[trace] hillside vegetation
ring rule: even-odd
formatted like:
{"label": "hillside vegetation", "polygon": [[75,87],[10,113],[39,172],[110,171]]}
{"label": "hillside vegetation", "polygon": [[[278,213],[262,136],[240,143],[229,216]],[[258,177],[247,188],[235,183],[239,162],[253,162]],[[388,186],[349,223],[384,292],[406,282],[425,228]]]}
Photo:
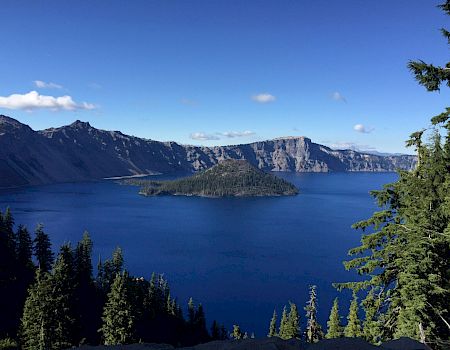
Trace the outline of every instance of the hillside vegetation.
{"label": "hillside vegetation", "polygon": [[288,182],[271,174],[266,173],[256,168],[244,160],[230,160],[223,161],[209,169],[189,177],[177,180],[167,181],[129,180],[123,181],[124,183],[137,185],[141,186],[140,194],[149,196],[160,195],[179,195],[217,197],[230,196],[275,196],[294,195],[298,194],[298,190],[295,186]]}

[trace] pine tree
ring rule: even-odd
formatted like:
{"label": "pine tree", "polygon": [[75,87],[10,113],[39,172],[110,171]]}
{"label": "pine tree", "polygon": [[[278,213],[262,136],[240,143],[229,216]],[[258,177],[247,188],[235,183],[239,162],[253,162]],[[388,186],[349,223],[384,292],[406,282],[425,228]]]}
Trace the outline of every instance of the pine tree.
{"label": "pine tree", "polygon": [[107,260],[104,262],[99,261],[98,267],[97,282],[103,292],[107,294],[108,293],[115,278],[117,274],[122,272],[123,268],[123,263],[124,261],[122,251],[120,247],[117,247],[113,253],[112,258]]}
{"label": "pine tree", "polygon": [[50,279],[52,291],[50,295],[50,299],[52,303],[53,327],[52,331],[54,339],[54,343],[56,347],[63,348],[69,347],[75,344],[75,331],[80,326],[76,324],[76,306],[74,296],[75,285],[74,272],[74,266],[73,253],[70,245],[66,244],[62,246],[55,262],[53,272]]}
{"label": "pine tree", "polygon": [[278,335],[281,339],[285,339],[285,340],[290,338],[289,329],[289,324],[287,310],[286,306],[284,306],[280,323]]}
{"label": "pine tree", "polygon": [[239,340],[243,339],[244,334],[242,332],[239,326],[240,325],[233,325],[233,330],[232,335],[231,335],[234,340]]}
{"label": "pine tree", "polygon": [[17,314],[17,281],[20,276],[20,272],[18,268],[16,252],[16,237],[13,231],[14,220],[8,207],[4,216],[0,213],[0,296],[0,314],[7,315],[11,317],[0,317],[0,338],[11,336],[15,336],[19,314]]}
{"label": "pine tree", "polygon": [[326,337],[327,339],[338,338],[343,336],[343,328],[341,324],[341,318],[339,314],[339,311],[338,298],[335,298],[330,314],[329,319],[327,323],[327,328],[328,326]]}
{"label": "pine tree", "polygon": [[202,304],[199,304],[199,305],[195,314],[195,324],[196,332],[198,335],[198,341],[199,343],[203,343],[209,340],[209,335],[206,326],[206,322],[204,310]]}
{"label": "pine tree", "polygon": [[277,336],[276,325],[277,327],[277,315],[276,310],[274,310],[272,318],[270,322],[269,329],[268,337],[273,337]]}
{"label": "pine tree", "polygon": [[23,314],[21,321],[20,334],[21,345],[23,350],[33,350],[37,349],[42,350],[59,349],[55,346],[53,328],[53,308],[51,295],[52,291],[49,274],[38,269],[36,273],[35,283],[30,287],[28,296],[25,303]]}
{"label": "pine tree", "polygon": [[365,339],[370,342],[375,344],[379,344],[381,339],[382,325],[382,320],[379,319],[379,311],[381,307],[381,299],[377,298],[373,289],[369,293],[367,297],[363,301],[363,307],[365,311],[365,317],[363,323],[363,334]]}
{"label": "pine tree", "polygon": [[300,318],[298,312],[298,310],[296,304],[289,302],[290,306],[290,311],[288,317],[288,326],[287,335],[289,339],[293,338],[298,339],[300,338],[300,324],[299,322]]}
{"label": "pine tree", "polygon": [[26,268],[33,269],[34,267],[32,259],[33,245],[31,237],[27,229],[23,225],[19,225],[17,233],[17,259],[18,263],[22,268]]}
{"label": "pine tree", "polygon": [[219,325],[216,320],[213,320],[213,322],[211,328],[211,339],[214,340],[219,340],[220,338],[220,329]]}
{"label": "pine tree", "polygon": [[[444,112],[431,118],[431,129],[425,129],[412,133],[407,143],[407,147],[414,147],[417,153],[418,163],[416,169],[410,172],[399,172],[399,181],[385,185],[384,189],[371,192],[382,209],[367,220],[356,223],[354,227],[363,231],[370,228],[374,232],[362,235],[361,244],[349,252],[353,259],[345,264],[347,269],[354,269],[361,275],[368,276],[365,281],[336,284],[340,288],[349,288],[355,291],[365,290],[366,295],[362,305],[367,304],[365,328],[365,337],[374,342],[404,336],[432,341],[439,347],[447,347],[450,342],[450,279],[448,257],[450,253],[450,199],[448,195],[450,188],[450,106]],[[439,91],[444,84],[450,87],[450,61],[443,66],[437,66],[420,61],[410,61],[408,66],[420,84],[430,91]],[[440,7],[446,14],[450,16],[450,1],[446,0]],[[450,45],[448,30],[442,29],[442,33]],[[423,140],[431,131],[431,140],[427,142]],[[446,135],[443,142],[440,134]],[[377,332],[380,336],[374,337]]]}
{"label": "pine tree", "polygon": [[188,302],[188,322],[190,325],[194,325],[195,321],[195,306],[193,300],[193,298],[191,297]]}
{"label": "pine tree", "polygon": [[108,294],[108,298],[104,308],[103,317],[102,316],[103,324],[101,330],[104,340],[104,345],[122,345],[132,343],[134,339],[134,328],[135,316],[133,313],[133,306],[130,299],[131,297],[129,289],[129,278],[127,272],[117,274],[111,287],[111,290]]}
{"label": "pine tree", "polygon": [[305,308],[307,321],[307,326],[305,334],[306,334],[306,341],[310,343],[314,343],[323,338],[323,333],[320,325],[317,320],[317,298],[316,285],[312,285],[310,288],[310,298]]}
{"label": "pine tree", "polygon": [[53,263],[54,258],[51,249],[51,243],[48,235],[44,232],[42,224],[39,224],[36,229],[35,234],[36,236],[34,240],[34,253],[38,263],[38,267],[44,272],[50,271]]}
{"label": "pine tree", "polygon": [[98,338],[98,330],[101,325],[100,321],[101,313],[101,303],[97,296],[97,291],[94,282],[92,269],[92,252],[93,244],[88,232],[84,232],[82,240],[76,246],[74,254],[75,276],[75,291],[74,291],[77,314],[77,322],[80,326],[76,339],[80,342],[94,343]]}
{"label": "pine tree", "polygon": [[356,295],[354,295],[350,306],[349,313],[347,319],[347,324],[344,330],[344,333],[345,337],[361,337],[362,335],[361,327],[361,323],[358,316],[358,304]]}

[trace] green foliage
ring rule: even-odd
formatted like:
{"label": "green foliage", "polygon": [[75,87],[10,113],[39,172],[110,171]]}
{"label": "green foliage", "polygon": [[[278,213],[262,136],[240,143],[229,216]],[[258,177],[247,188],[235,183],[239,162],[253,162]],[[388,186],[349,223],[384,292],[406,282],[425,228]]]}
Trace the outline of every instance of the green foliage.
{"label": "green foliage", "polygon": [[[450,108],[447,107],[445,111],[431,119],[432,128],[429,142],[422,140],[431,131],[426,129],[413,133],[407,142],[407,146],[414,147],[418,154],[418,166],[413,172],[399,172],[399,181],[385,185],[384,189],[372,192],[382,210],[373,214],[369,219],[357,223],[353,226],[364,231],[360,246],[350,250],[351,260],[345,263],[346,269],[355,269],[359,274],[368,277],[363,281],[337,284],[338,288],[348,288],[366,293],[362,303],[366,314],[363,326],[364,337],[372,342],[377,343],[383,340],[405,336],[425,341],[438,348],[447,348],[450,343],[450,302],[450,267],[449,263],[450,247]],[[435,66],[419,60],[408,65],[418,81],[430,91],[439,90],[442,84],[450,84],[450,62],[443,67]],[[449,16],[450,0],[440,6]],[[448,41],[448,30],[441,30]],[[443,141],[441,135],[446,136]]]}
{"label": "green foliage", "polygon": [[[1,302],[0,329],[6,338],[10,333],[14,338],[19,329],[20,345],[25,349],[56,349],[67,348],[80,344],[100,344],[100,329],[106,343],[125,343],[136,340],[145,342],[166,343],[191,346],[214,339],[227,339],[228,335],[224,326],[214,322],[212,329],[212,337],[208,334],[204,309],[200,303],[197,308],[190,300],[190,316],[188,322],[184,320],[181,309],[175,298],[171,297],[168,281],[160,274],[153,273],[150,281],[129,276],[121,272],[124,264],[122,250],[117,247],[111,258],[99,264],[98,276],[94,278],[92,270],[92,242],[87,231],[74,250],[68,243],[61,247],[53,267],[48,272],[40,268],[36,269],[31,259],[31,239],[25,227],[19,225],[17,233],[11,234],[13,219],[9,212],[5,226],[4,217],[0,211],[0,249],[4,254],[0,258],[2,277],[0,281]],[[41,266],[48,268],[49,264],[48,258],[53,256],[49,254],[50,242],[40,226],[37,231],[38,242],[36,246],[49,248],[35,250],[39,254],[46,251],[47,259],[41,258]],[[8,241],[14,237],[14,244]],[[115,278],[110,277],[116,272]],[[17,319],[13,316],[16,311]]]}
{"label": "green foliage", "polygon": [[341,318],[339,314],[339,305],[338,298],[335,298],[333,304],[327,324],[327,332],[326,337],[327,339],[338,338],[343,336],[343,327],[341,323]]}
{"label": "green foliage", "polygon": [[42,224],[39,224],[36,229],[35,233],[34,246],[34,253],[38,263],[38,267],[44,272],[50,271],[53,263],[54,257],[51,248],[51,243],[48,235],[44,232]]}
{"label": "green foliage", "polygon": [[[443,67],[425,63],[424,61],[420,60],[418,61],[411,61],[408,63],[408,67],[415,76],[416,80],[422,85],[429,91],[433,91],[440,90],[441,84],[446,82],[450,88],[450,62],[447,62]],[[450,15],[450,0],[447,0],[442,4],[438,6],[448,15]],[[450,36],[449,31],[442,27],[441,31],[442,35],[447,39],[447,42],[450,46]]]}
{"label": "green foliage", "polygon": [[277,336],[277,332],[276,328],[277,322],[277,316],[276,309],[275,311],[274,309],[272,318],[270,322],[269,329],[268,337],[273,337]]}
{"label": "green foliage", "polygon": [[244,335],[241,330],[239,326],[240,325],[233,325],[233,331],[231,335],[231,337],[235,340],[239,340],[243,339]]}
{"label": "green foliage", "polygon": [[358,303],[356,295],[354,295],[352,301],[350,305],[349,313],[347,319],[347,325],[345,326],[344,333],[345,337],[362,337],[361,322],[358,316]]}
{"label": "green foliage", "polygon": [[299,317],[298,310],[296,304],[289,302],[290,307],[289,314],[286,306],[284,306],[280,323],[279,331],[277,336],[282,339],[286,339],[299,338],[300,336],[300,330]]}
{"label": "green foliage", "polygon": [[38,269],[36,275],[35,283],[31,287],[25,303],[23,314],[21,321],[21,328],[20,335],[22,349],[26,350],[45,349],[58,349],[53,333],[54,327],[52,297],[52,287],[50,279],[51,275]]}
{"label": "green foliage", "polygon": [[138,185],[142,187],[140,193],[146,195],[163,195],[167,194],[184,195],[194,195],[215,197],[228,196],[252,196],[275,195],[293,195],[298,193],[296,187],[288,182],[271,174],[266,173],[254,167],[244,160],[228,160],[220,163],[209,169],[187,178],[177,180],[160,182],[154,181],[132,179],[123,181],[122,183]]}
{"label": "green foliage", "polygon": [[101,330],[105,345],[120,345],[132,343],[135,340],[134,335],[134,328],[135,316],[132,303],[132,297],[129,286],[129,275],[124,271],[123,273],[117,273],[112,285],[111,290],[108,294],[108,298],[104,308],[103,317],[102,316],[103,324]]}
{"label": "green foliage", "polygon": [[0,349],[3,350],[10,350],[19,349],[17,342],[13,339],[9,338],[4,338],[6,339],[0,339]]}
{"label": "green foliage", "polygon": [[311,285],[310,288],[310,298],[305,308],[307,321],[307,325],[305,333],[307,342],[312,343],[316,342],[323,338],[324,335],[320,325],[317,320],[317,298],[316,285]]}

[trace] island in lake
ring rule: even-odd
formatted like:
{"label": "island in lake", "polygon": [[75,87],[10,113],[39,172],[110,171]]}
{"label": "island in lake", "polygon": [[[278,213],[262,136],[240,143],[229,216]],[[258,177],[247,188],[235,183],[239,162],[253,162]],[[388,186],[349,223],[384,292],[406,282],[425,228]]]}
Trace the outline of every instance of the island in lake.
{"label": "island in lake", "polygon": [[294,185],[274,175],[265,172],[255,167],[245,160],[240,160],[228,159],[220,162],[209,169],[200,172],[192,176],[180,179],[167,181],[156,181],[140,179],[132,179],[124,180],[120,183],[141,186],[139,193],[146,196],[167,195],[174,195],[197,196],[214,197],[237,196],[241,197],[254,196],[279,196],[296,195],[299,191]]}

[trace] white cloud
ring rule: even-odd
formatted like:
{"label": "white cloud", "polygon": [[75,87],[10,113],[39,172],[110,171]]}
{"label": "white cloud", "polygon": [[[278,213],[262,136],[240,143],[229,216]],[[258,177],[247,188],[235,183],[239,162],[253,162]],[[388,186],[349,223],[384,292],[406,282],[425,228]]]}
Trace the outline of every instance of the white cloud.
{"label": "white cloud", "polygon": [[332,93],[331,98],[336,101],[341,101],[345,103],[347,103],[347,101],[345,97],[339,92],[338,93],[337,91]]}
{"label": "white cloud", "polygon": [[354,125],[353,129],[358,132],[363,133],[370,133],[375,129],[373,128],[368,128],[362,124],[358,124]]}
{"label": "white cloud", "polygon": [[20,109],[30,111],[37,109],[48,109],[53,111],[66,110],[70,111],[81,110],[91,110],[97,107],[93,104],[85,102],[77,103],[73,100],[71,96],[66,95],[58,97],[42,95],[35,91],[31,91],[25,94],[12,94],[6,97],[0,96],[0,108],[15,109]]}
{"label": "white cloud", "polygon": [[219,134],[223,136],[225,137],[230,138],[242,137],[251,136],[255,134],[256,133],[248,130],[240,132],[239,131],[235,131],[223,132]]}
{"label": "white cloud", "polygon": [[272,102],[276,100],[276,97],[268,93],[263,93],[255,95],[254,95],[251,97],[253,101],[260,103],[268,103]]}
{"label": "white cloud", "polygon": [[327,141],[323,142],[328,145],[330,148],[338,150],[343,150],[348,149],[360,152],[367,151],[376,151],[376,148],[372,146],[368,145],[359,144],[354,142],[348,141],[347,141],[325,142]]}
{"label": "white cloud", "polygon": [[51,82],[46,82],[39,80],[38,80],[33,81],[33,82],[37,88],[47,88],[62,89],[63,87],[64,86]]}
{"label": "white cloud", "polygon": [[201,132],[195,132],[190,134],[190,138],[194,140],[199,140],[203,141],[210,140],[220,140],[220,137],[217,136],[213,134],[208,134]]}

